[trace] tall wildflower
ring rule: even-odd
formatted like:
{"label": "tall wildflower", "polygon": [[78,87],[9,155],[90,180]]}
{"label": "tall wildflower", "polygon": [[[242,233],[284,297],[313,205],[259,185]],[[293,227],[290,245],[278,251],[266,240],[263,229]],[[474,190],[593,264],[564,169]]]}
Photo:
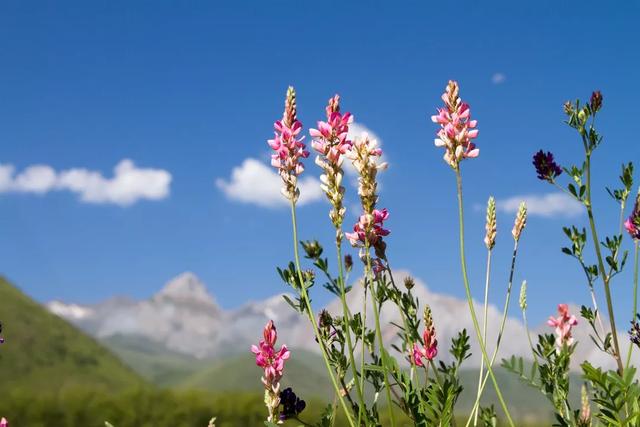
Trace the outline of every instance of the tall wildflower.
{"label": "tall wildflower", "polygon": [[413,363],[417,366],[421,367],[425,366],[422,359],[426,359],[428,361],[432,361],[437,355],[437,351],[438,342],[436,338],[436,332],[430,307],[427,304],[424,311],[424,317],[425,329],[423,333],[423,344],[422,346],[417,343],[414,343],[411,358]]}
{"label": "tall wildflower", "polygon": [[630,215],[627,219],[624,224],[625,228],[631,237],[636,240],[640,240],[640,190],[636,198],[633,210]]}
{"label": "tall wildflower", "polygon": [[442,97],[445,104],[444,107],[437,110],[438,114],[431,117],[432,121],[440,125],[440,129],[437,133],[437,137],[435,140],[435,146],[445,148],[444,160],[453,168],[457,170],[461,161],[466,158],[476,158],[479,154],[479,150],[472,141],[478,136],[477,124],[477,120],[471,120],[470,109],[468,104],[462,101],[459,95],[459,87],[456,81],[450,80]]}
{"label": "tall wildflower", "polygon": [[283,187],[281,191],[285,197],[295,203],[299,196],[299,190],[297,186],[297,178],[304,171],[304,167],[300,159],[308,157],[309,153],[306,148],[303,142],[304,136],[298,137],[302,130],[302,123],[297,120],[296,93],[293,87],[289,87],[286,94],[285,104],[285,108],[282,120],[278,120],[274,123],[275,135],[273,139],[268,140],[268,144],[275,152],[271,157],[271,162],[272,166],[278,169],[279,174],[283,181]]}
{"label": "tall wildflower", "polygon": [[343,173],[342,165],[346,154],[352,146],[352,142],[347,139],[349,125],[352,121],[352,115],[348,113],[340,114],[339,96],[336,95],[330,99],[326,108],[327,121],[318,121],[318,129],[310,129],[310,134],[313,139],[311,144],[314,150],[319,153],[315,161],[324,171],[320,178],[321,182],[321,188],[325,193],[331,204],[330,218],[337,231],[336,237],[339,242],[342,238],[340,230],[346,210],[343,205],[343,201],[345,189],[342,185]]}
{"label": "tall wildflower", "polygon": [[559,315],[556,319],[551,315],[547,323],[550,326],[555,328],[556,338],[556,345],[559,351],[565,346],[569,346],[573,344],[572,328],[578,324],[577,318],[569,313],[569,309],[567,304],[558,304],[558,311]]}
{"label": "tall wildflower", "polygon": [[[382,238],[390,233],[384,226],[384,222],[390,217],[387,209],[377,210],[376,205],[378,200],[377,189],[377,171],[387,168],[387,164],[379,161],[382,155],[382,150],[377,146],[377,142],[365,134],[355,139],[351,149],[347,155],[352,161],[355,168],[359,175],[358,182],[358,193],[360,197],[363,213],[355,225],[352,233],[344,233],[347,238],[354,247],[367,248],[374,248],[378,258],[384,258],[386,246]],[[365,254],[362,250],[360,256],[364,259]]]}
{"label": "tall wildflower", "polygon": [[261,380],[265,388],[265,404],[269,413],[267,421],[274,422],[278,422],[278,408],[280,404],[280,384],[279,382],[283,375],[285,361],[290,357],[290,353],[285,344],[276,352],[277,331],[273,321],[270,320],[266,325],[263,331],[263,338],[258,345],[251,345],[251,352],[255,354],[256,360],[256,365],[263,368],[264,372]]}

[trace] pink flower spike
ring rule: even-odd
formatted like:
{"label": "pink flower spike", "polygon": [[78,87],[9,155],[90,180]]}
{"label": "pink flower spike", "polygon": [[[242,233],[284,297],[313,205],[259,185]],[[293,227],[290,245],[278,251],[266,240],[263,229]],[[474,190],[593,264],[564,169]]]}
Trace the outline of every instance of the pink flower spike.
{"label": "pink flower spike", "polygon": [[566,346],[571,346],[573,343],[572,328],[578,324],[577,318],[569,313],[569,309],[567,304],[559,304],[558,309],[559,317],[555,318],[552,315],[547,322],[548,326],[555,328],[556,338],[556,345],[559,351]]}
{"label": "pink flower spike", "polygon": [[9,424],[6,418],[2,417],[0,420],[0,427],[9,427]]}
{"label": "pink flower spike", "polygon": [[437,109],[438,114],[431,117],[432,121],[440,125],[440,129],[437,133],[438,138],[434,141],[436,146],[445,148],[445,152],[444,159],[452,168],[457,169],[461,161],[466,158],[473,158],[478,157],[479,151],[471,141],[478,136],[477,121],[471,119],[470,106],[462,101],[459,96],[459,87],[456,81],[449,81],[448,85],[442,98],[445,104],[444,108]]}

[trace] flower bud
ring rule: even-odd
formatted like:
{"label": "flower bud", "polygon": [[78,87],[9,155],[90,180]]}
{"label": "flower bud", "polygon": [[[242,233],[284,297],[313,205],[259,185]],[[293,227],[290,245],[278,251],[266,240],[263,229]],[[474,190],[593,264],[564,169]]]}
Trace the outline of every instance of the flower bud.
{"label": "flower bud", "polygon": [[404,285],[407,290],[411,290],[415,285],[415,282],[413,278],[409,276],[406,276],[404,280]]}
{"label": "flower bud", "polygon": [[516,242],[519,241],[522,232],[526,225],[527,215],[527,208],[525,202],[521,202],[516,217],[514,225],[512,232],[513,237]]}
{"label": "flower bud", "polygon": [[353,266],[353,259],[351,255],[349,254],[348,254],[344,256],[344,265],[347,272],[349,272],[352,270]]}
{"label": "flower bud", "polygon": [[527,307],[527,294],[526,296],[527,288],[527,282],[525,279],[522,283],[520,290],[519,301],[519,305],[522,311],[526,311]]}
{"label": "flower bud", "polygon": [[599,111],[602,105],[603,99],[601,92],[598,90],[592,93],[590,100],[590,105],[592,112],[596,112]]}
{"label": "flower bud", "polygon": [[487,208],[486,223],[485,230],[486,228],[486,235],[484,241],[486,246],[488,250],[494,249],[497,230],[496,217],[496,207],[495,200],[492,196],[488,200]]}
{"label": "flower bud", "polygon": [[430,329],[433,325],[433,320],[432,313],[431,309],[429,305],[425,305],[425,307],[423,317],[425,325],[425,329]]}

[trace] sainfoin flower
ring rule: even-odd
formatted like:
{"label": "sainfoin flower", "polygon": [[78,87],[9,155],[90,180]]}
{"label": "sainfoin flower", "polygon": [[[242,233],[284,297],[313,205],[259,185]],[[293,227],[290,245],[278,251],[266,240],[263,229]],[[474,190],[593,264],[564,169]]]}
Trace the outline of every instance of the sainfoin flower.
{"label": "sainfoin flower", "polygon": [[269,412],[268,421],[273,422],[277,421],[277,409],[280,403],[279,390],[280,386],[279,382],[283,375],[285,361],[290,357],[290,353],[285,344],[278,350],[276,350],[277,332],[276,327],[271,319],[266,325],[263,331],[263,338],[258,345],[252,345],[251,350],[255,355],[256,365],[264,369],[264,373],[262,379],[265,389],[265,404]]}
{"label": "sainfoin flower", "polygon": [[[343,173],[342,165],[346,154],[351,148],[352,142],[347,139],[349,124],[353,121],[350,113],[341,114],[339,104],[340,97],[336,95],[330,99],[326,108],[327,121],[318,121],[318,129],[310,129],[310,134],[313,139],[311,144],[313,149],[319,153],[316,159],[316,164],[322,168],[324,173],[320,176],[321,188],[327,196],[332,206],[330,217],[336,229],[340,229],[346,210],[343,206],[343,201],[345,189],[342,185]],[[336,236],[339,241],[342,237],[340,231]]]}
{"label": "sainfoin flower", "polygon": [[545,153],[542,149],[533,156],[533,160],[532,162],[536,170],[537,175],[538,179],[547,181],[552,182],[562,173],[562,168],[555,162],[553,154],[550,152]]}
{"label": "sainfoin flower", "polygon": [[425,328],[423,335],[423,345],[414,342],[411,357],[412,362],[417,366],[421,367],[425,366],[422,359],[426,359],[428,361],[432,361],[437,355],[438,350],[437,349],[438,342],[436,336],[435,326],[434,326],[430,307],[426,305],[424,314]]}
{"label": "sainfoin flower", "polygon": [[271,157],[271,165],[277,168],[283,182],[282,194],[293,202],[297,201],[299,194],[299,190],[297,186],[297,177],[305,170],[300,158],[306,158],[309,154],[303,141],[304,136],[298,137],[302,130],[302,123],[297,120],[296,93],[292,86],[287,89],[283,119],[279,120],[274,123],[275,135],[273,139],[268,140],[268,144],[275,152]]}
{"label": "sainfoin flower", "polygon": [[375,208],[371,214],[364,214],[360,216],[359,220],[355,225],[352,233],[345,233],[345,235],[350,242],[354,247],[375,247],[382,238],[390,234],[390,231],[384,228],[384,221],[388,219],[389,214],[387,209],[377,210]]}
{"label": "sainfoin flower", "polygon": [[640,240],[640,191],[638,195],[637,195],[633,210],[630,215],[627,219],[624,224],[625,228],[631,237],[636,240]]}
{"label": "sainfoin flower", "polygon": [[560,349],[565,346],[569,346],[573,344],[572,328],[578,324],[577,318],[569,313],[569,309],[567,304],[558,304],[558,311],[559,315],[556,319],[551,315],[547,323],[550,326],[555,328],[556,338],[556,346]]}
{"label": "sainfoin flower", "polygon": [[2,417],[0,420],[0,427],[9,427],[9,424],[6,418]]}
{"label": "sainfoin flower", "polygon": [[433,122],[439,124],[441,128],[437,133],[437,137],[435,140],[435,146],[445,148],[444,160],[454,169],[458,168],[460,161],[466,158],[476,158],[479,154],[479,150],[472,141],[478,136],[477,124],[477,120],[471,120],[470,108],[468,104],[462,101],[459,96],[459,87],[457,82],[450,80],[444,93],[441,97],[445,104],[444,107],[437,110],[438,114],[431,117]]}

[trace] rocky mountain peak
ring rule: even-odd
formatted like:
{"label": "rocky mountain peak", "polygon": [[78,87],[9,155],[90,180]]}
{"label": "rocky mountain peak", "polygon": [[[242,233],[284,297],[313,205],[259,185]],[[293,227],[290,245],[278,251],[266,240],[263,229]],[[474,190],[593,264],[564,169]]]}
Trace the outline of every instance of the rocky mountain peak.
{"label": "rocky mountain peak", "polygon": [[208,291],[204,284],[194,273],[187,271],[179,275],[168,281],[165,285],[153,298],[155,300],[170,300],[175,301],[200,303],[208,305],[217,305],[214,298]]}

